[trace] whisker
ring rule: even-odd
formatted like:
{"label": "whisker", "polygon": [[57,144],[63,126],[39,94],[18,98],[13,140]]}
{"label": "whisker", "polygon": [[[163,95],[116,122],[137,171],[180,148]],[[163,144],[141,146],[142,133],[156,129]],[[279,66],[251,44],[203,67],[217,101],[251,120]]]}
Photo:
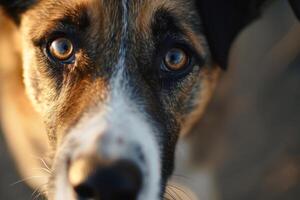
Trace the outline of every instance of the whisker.
{"label": "whisker", "polygon": [[184,180],[191,181],[191,178],[183,175],[177,174],[173,174],[172,176],[184,179]]}
{"label": "whisker", "polygon": [[[166,194],[170,196],[173,200],[176,200],[175,196],[170,192],[175,192],[173,190],[170,190],[170,188],[167,187],[166,192]],[[169,189],[170,191],[168,191]]]}
{"label": "whisker", "polygon": [[33,200],[36,200],[43,195],[44,196],[46,192],[46,190],[40,189],[45,187],[49,184],[47,183],[42,185],[41,186],[36,188],[34,192],[33,192],[31,196],[32,196]]}
{"label": "whisker", "polygon": [[[174,193],[173,194],[177,195],[176,196],[177,197],[178,197],[179,200],[182,200],[181,196],[171,187],[167,188]],[[178,199],[176,198],[175,197],[174,195],[174,198],[175,199]]]}
{"label": "whisker", "polygon": [[[168,197],[164,196],[164,199],[166,200],[176,200],[172,198],[173,199],[171,199]],[[171,197],[171,195],[169,193],[168,195]]]}
{"label": "whisker", "polygon": [[43,158],[36,156],[32,156],[35,158],[39,160],[40,162],[41,160],[41,162],[44,166],[44,167],[50,171],[52,171],[50,167],[48,165]]}
{"label": "whisker", "polygon": [[40,189],[40,187],[38,187],[32,192],[31,197],[32,198],[34,199],[32,200],[36,200],[41,194]]}
{"label": "whisker", "polygon": [[188,199],[192,200],[192,197],[187,193],[189,192],[187,192],[183,189],[178,186],[170,184],[169,183],[168,187],[171,187],[176,189],[182,192]]}
{"label": "whisker", "polygon": [[50,175],[52,174],[52,171],[49,171],[49,169],[41,167],[42,168],[33,168],[33,170],[40,170],[44,171]]}
{"label": "whisker", "polygon": [[34,200],[38,200],[41,196],[42,198],[43,193],[42,192],[38,192],[37,195],[32,199]]}
{"label": "whisker", "polygon": [[15,182],[11,184],[10,185],[10,186],[14,186],[20,183],[22,183],[28,180],[39,178],[45,178],[45,176],[33,176],[31,177],[25,178]]}

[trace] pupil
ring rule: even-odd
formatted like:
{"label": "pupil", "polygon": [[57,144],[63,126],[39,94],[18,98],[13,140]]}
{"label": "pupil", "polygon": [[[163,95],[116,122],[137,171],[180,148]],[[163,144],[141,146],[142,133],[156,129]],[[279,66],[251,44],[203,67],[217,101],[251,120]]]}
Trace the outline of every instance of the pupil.
{"label": "pupil", "polygon": [[182,51],[181,51],[177,49],[173,49],[171,50],[170,50],[167,56],[166,60],[169,65],[180,65],[182,63],[184,59],[184,55],[183,55]]}
{"label": "pupil", "polygon": [[182,59],[182,55],[178,52],[172,52],[170,56],[170,59],[171,63],[175,64],[179,64],[180,63]]}
{"label": "pupil", "polygon": [[59,42],[56,46],[57,50],[59,54],[64,54],[68,53],[69,49],[69,46],[67,42],[66,41],[63,41]]}

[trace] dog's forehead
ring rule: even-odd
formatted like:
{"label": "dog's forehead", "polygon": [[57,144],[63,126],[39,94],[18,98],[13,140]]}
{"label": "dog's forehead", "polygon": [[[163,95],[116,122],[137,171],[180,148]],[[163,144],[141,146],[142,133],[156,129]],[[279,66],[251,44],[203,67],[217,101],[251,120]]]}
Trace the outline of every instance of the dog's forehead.
{"label": "dog's forehead", "polygon": [[115,12],[119,11],[118,8],[122,8],[126,6],[128,10],[134,12],[138,11],[142,12],[148,9],[165,8],[174,10],[182,11],[186,8],[190,9],[190,5],[194,4],[194,0],[40,0],[35,7],[38,7],[39,11],[41,7],[48,8],[53,8],[52,12],[53,11],[58,10],[64,11],[66,14],[66,9],[72,10],[77,7],[80,6],[96,10],[100,8],[100,12],[102,8],[102,10]]}
{"label": "dog's forehead", "polygon": [[[80,20],[83,16],[87,16],[94,26],[101,25],[113,27],[120,27],[124,22],[124,13],[126,9],[127,14],[126,19],[128,23],[141,31],[148,31],[154,16],[158,10],[164,10],[169,12],[181,19],[183,21],[189,21],[184,19],[192,18],[191,17],[195,12],[194,0],[187,1],[185,0],[49,0],[41,0],[31,9],[25,15],[29,20],[25,23],[26,25],[30,24],[39,26],[39,32],[43,32],[43,29],[49,30],[53,26],[59,21],[67,18],[77,24],[81,22]],[[38,24],[36,22],[44,22]]]}

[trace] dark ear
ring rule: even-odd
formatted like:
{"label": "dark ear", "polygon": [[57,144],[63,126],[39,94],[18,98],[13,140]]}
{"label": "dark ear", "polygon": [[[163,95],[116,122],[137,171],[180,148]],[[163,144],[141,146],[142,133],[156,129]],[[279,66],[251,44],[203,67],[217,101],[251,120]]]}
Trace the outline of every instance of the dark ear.
{"label": "dark ear", "polygon": [[293,8],[294,11],[297,18],[300,20],[300,1],[298,0],[289,0],[290,3],[292,8]]}
{"label": "dark ear", "polygon": [[[228,59],[230,48],[234,40],[239,33],[244,28],[255,19],[259,16],[262,6],[267,0],[202,0],[197,0],[196,2],[200,15],[202,18],[205,31],[214,59],[222,68],[226,68],[227,66]],[[300,0],[289,0],[290,4],[299,20],[300,20]]]}
{"label": "dark ear", "polygon": [[266,1],[264,0],[202,0],[197,0],[197,5],[200,15],[202,19],[205,31],[213,56],[214,60],[223,68],[227,68],[227,61],[230,48],[233,41],[240,31],[254,19],[259,15],[260,7]]}
{"label": "dark ear", "polygon": [[12,18],[15,23],[19,24],[20,22],[20,18],[22,14],[23,13],[32,5],[33,5],[36,0],[0,0],[0,7],[4,10],[5,14]]}

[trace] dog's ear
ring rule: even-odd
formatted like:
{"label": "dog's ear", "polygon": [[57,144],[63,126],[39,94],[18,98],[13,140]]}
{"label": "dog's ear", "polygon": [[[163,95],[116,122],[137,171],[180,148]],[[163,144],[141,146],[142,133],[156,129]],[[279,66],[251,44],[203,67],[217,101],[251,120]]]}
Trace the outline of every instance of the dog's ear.
{"label": "dog's ear", "polygon": [[20,18],[22,14],[23,13],[32,5],[33,5],[36,0],[0,0],[0,8],[2,8],[5,14],[11,18],[16,24],[19,24],[20,22]]}
{"label": "dog's ear", "polygon": [[[228,59],[230,48],[234,40],[241,30],[245,28],[250,23],[255,19],[259,17],[263,5],[267,0],[203,0],[197,0],[196,2],[199,12],[199,13],[202,18],[203,23],[206,34],[214,59],[222,68],[226,68],[228,63]],[[300,20],[300,0],[289,0],[290,4],[299,20]]]}
{"label": "dog's ear", "polygon": [[296,16],[298,19],[299,21],[300,19],[300,1],[298,0],[289,0],[290,3],[292,8],[293,8],[294,11]]}
{"label": "dog's ear", "polygon": [[203,0],[197,0],[197,5],[199,13],[202,18],[202,22],[204,26],[205,33],[207,37],[212,53],[214,60],[223,68],[227,68],[227,61],[230,48],[235,38],[241,30],[245,27],[259,15],[260,10],[261,6],[266,0]]}

